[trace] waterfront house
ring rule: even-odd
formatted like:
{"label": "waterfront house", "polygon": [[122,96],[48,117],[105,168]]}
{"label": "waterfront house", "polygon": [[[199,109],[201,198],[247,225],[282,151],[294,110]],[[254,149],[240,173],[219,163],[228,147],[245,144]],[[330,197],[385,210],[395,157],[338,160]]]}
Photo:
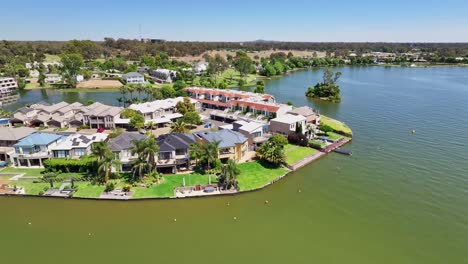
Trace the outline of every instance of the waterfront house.
{"label": "waterfront house", "polygon": [[306,117],[306,122],[310,124],[320,125],[320,114],[309,106],[301,106],[303,107],[294,108],[290,111],[288,111],[289,114],[298,115],[300,115]]}
{"label": "waterfront house", "polygon": [[195,139],[200,142],[208,143],[219,142],[219,158],[222,162],[226,162],[228,159],[232,159],[236,161],[240,161],[244,158],[246,153],[248,150],[248,139],[242,134],[238,132],[232,130],[226,129],[215,131],[214,132],[208,131],[198,132],[194,133]]}
{"label": "waterfront house", "polygon": [[242,121],[244,120],[240,120],[233,123],[232,122],[233,128],[233,130],[238,132],[242,134],[246,137],[248,138],[249,146],[253,147],[250,149],[254,149],[257,147],[261,144],[268,140],[268,138],[270,135],[266,133],[268,130],[268,125],[262,123],[251,121],[253,122]]}
{"label": "waterfront house", "polygon": [[[129,108],[134,110],[138,112],[143,115],[147,123],[151,122],[156,125],[161,127],[167,124],[175,121],[184,115],[176,112],[176,106],[178,102],[183,102],[184,98],[182,97],[178,97],[176,98],[170,98],[161,100],[157,100],[150,102],[135,104],[130,105]],[[200,109],[200,104],[197,100],[190,99],[191,103],[194,105],[195,109]],[[129,120],[126,121],[129,122]]]}
{"label": "waterfront house", "polygon": [[270,124],[269,128],[270,132],[287,136],[292,133],[296,133],[296,131],[300,131],[304,134],[307,134],[306,119],[305,117],[301,115],[286,114],[279,117],[270,120]]}
{"label": "waterfront house", "polygon": [[198,75],[202,74],[202,73],[207,71],[209,63],[207,62],[197,62],[199,63],[195,63],[193,67],[193,71],[194,71],[196,75]]}
{"label": "waterfront house", "polygon": [[159,150],[158,157],[156,165],[158,171],[164,173],[175,173],[178,171],[190,169],[189,148],[191,144],[195,143],[195,139],[193,135],[177,133],[168,134],[160,135],[156,140],[159,146]]}
{"label": "waterfront house", "polygon": [[130,84],[144,84],[145,82],[144,76],[142,74],[135,72],[130,72],[122,75],[122,79],[125,83]]}
{"label": "waterfront house", "polygon": [[50,149],[58,144],[66,138],[66,136],[56,134],[42,133],[34,133],[30,135],[25,137],[18,142],[14,145],[15,151],[11,156],[11,163],[18,167],[43,167],[43,161],[52,157]]}
{"label": "waterfront house", "polygon": [[163,69],[157,69],[150,72],[150,76],[153,77],[154,81],[162,83],[171,83],[176,80],[177,72],[173,70]]}
{"label": "waterfront house", "polygon": [[17,86],[18,88],[17,83],[15,79],[10,77],[0,77],[0,100],[11,95],[16,92]]}
{"label": "waterfront house", "polygon": [[[249,119],[262,119],[273,118],[284,114],[292,109],[292,106],[284,104],[276,103],[275,99],[272,95],[233,90],[193,87],[183,88],[188,94],[190,96],[201,103],[203,108],[225,110],[227,109],[237,113],[236,115],[242,113]],[[212,112],[210,118],[231,123],[241,118],[231,114],[232,117],[228,117],[224,112]]]}
{"label": "waterfront house", "polygon": [[112,152],[114,153],[115,157],[119,162],[119,172],[131,171],[133,164],[132,164],[135,159],[137,159],[137,155],[132,155],[131,150],[134,146],[134,142],[145,139],[147,136],[143,134],[127,132],[125,132],[120,135],[114,138],[108,140],[107,144]]}
{"label": "waterfront house", "polygon": [[14,145],[20,140],[36,132],[36,130],[32,128],[26,127],[20,127],[16,128],[8,127],[0,127],[0,161],[11,161],[10,156],[15,152]]}
{"label": "waterfront house", "polygon": [[45,82],[48,83],[52,84],[56,83],[60,83],[62,80],[62,76],[58,74],[45,74]]}
{"label": "waterfront house", "polygon": [[106,141],[108,135],[104,133],[96,133],[92,135],[73,134],[69,136],[54,146],[51,146],[50,149],[52,152],[52,157],[57,158],[65,158],[78,159],[85,155],[91,155],[91,145],[96,142]]}
{"label": "waterfront house", "polygon": [[119,107],[111,106],[96,102],[89,106],[89,111],[83,113],[83,124],[88,126],[91,128],[100,128],[111,129],[115,128],[115,124],[114,120],[118,118],[123,108]]}

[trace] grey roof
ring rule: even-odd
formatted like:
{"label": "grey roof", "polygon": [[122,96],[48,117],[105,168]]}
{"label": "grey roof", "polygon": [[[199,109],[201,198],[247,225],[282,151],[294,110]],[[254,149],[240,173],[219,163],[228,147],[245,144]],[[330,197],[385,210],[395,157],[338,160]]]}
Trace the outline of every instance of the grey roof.
{"label": "grey roof", "polygon": [[115,138],[109,139],[108,144],[108,145],[111,150],[111,151],[115,152],[123,150],[127,150],[133,148],[134,144],[133,143],[134,140],[142,140],[146,138],[147,136],[143,134],[135,133],[125,132]]}
{"label": "grey roof", "polygon": [[135,77],[139,77],[139,78],[143,77],[143,75],[139,73],[135,72],[128,72],[130,73],[123,74],[122,77],[123,79]]}
{"label": "grey roof", "polygon": [[169,134],[165,134],[160,136],[156,139],[161,151],[163,152],[168,151],[173,151],[177,149],[185,149],[189,148],[190,144],[195,143],[195,139],[194,139],[193,135],[184,134],[180,133],[173,133]]}
{"label": "grey roof", "polygon": [[312,116],[318,116],[318,114],[310,107],[306,106],[302,106],[302,107],[295,108],[292,110],[288,111],[288,113],[305,116],[305,117]]}
{"label": "grey roof", "polygon": [[32,111],[35,109],[28,107],[24,107],[16,111],[19,112],[23,114],[27,114],[27,113]]}
{"label": "grey roof", "polygon": [[193,134],[208,141],[209,142],[214,142],[219,141],[219,147],[222,148],[233,147],[237,144],[241,144],[247,141],[247,138],[242,134],[238,132],[226,129],[222,130],[220,130],[213,132],[206,131],[204,132],[197,132]]}
{"label": "grey roof", "polygon": [[0,127],[0,140],[5,141],[17,141],[37,131],[33,128],[25,127],[14,128],[6,127]]}

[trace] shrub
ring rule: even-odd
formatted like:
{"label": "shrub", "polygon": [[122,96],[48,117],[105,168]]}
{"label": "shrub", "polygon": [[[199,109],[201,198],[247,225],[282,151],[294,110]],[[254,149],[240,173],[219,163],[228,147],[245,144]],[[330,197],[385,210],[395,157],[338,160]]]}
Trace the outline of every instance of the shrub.
{"label": "shrub", "polygon": [[308,145],[308,141],[307,137],[303,134],[297,133],[293,133],[288,135],[288,142],[291,144],[302,146],[306,146]]}
{"label": "shrub", "polygon": [[96,162],[96,158],[88,156],[85,156],[80,159],[75,159],[57,158],[45,160],[44,162],[45,172],[53,172],[60,171],[80,173],[83,172],[89,172],[93,170],[95,162]]}
{"label": "shrub", "polygon": [[331,126],[327,125],[320,125],[319,129],[324,132],[326,133],[331,132],[335,131],[334,130]]}
{"label": "shrub", "polygon": [[114,190],[115,188],[115,184],[112,182],[108,182],[105,187],[104,191],[106,192],[110,192]]}
{"label": "shrub", "polygon": [[130,192],[131,190],[131,188],[132,186],[128,184],[126,185],[121,189],[125,192]]}
{"label": "shrub", "polygon": [[312,141],[309,141],[309,147],[320,150],[321,148],[322,150],[322,145],[320,143]]}

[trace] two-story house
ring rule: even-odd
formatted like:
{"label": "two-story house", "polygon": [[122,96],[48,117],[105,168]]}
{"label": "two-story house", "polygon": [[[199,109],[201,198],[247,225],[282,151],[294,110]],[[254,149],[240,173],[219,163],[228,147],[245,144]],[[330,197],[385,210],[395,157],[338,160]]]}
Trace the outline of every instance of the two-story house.
{"label": "two-story house", "polygon": [[17,83],[15,79],[10,77],[1,77],[0,80],[0,101],[1,99],[1,98],[6,97],[12,94],[16,91],[17,87]]}
{"label": "two-story house", "polygon": [[167,83],[172,83],[176,78],[177,72],[173,70],[163,69],[158,69],[151,71],[150,74],[156,82]]}
{"label": "two-story house", "polygon": [[52,156],[55,158],[63,158],[78,159],[85,155],[91,155],[91,145],[96,142],[106,141],[108,135],[104,133],[96,133],[92,135],[73,134],[69,136],[56,145],[49,148],[52,152]]}
{"label": "two-story house", "polygon": [[127,132],[125,132],[120,135],[114,138],[109,139],[107,143],[110,149],[115,155],[115,159],[119,161],[119,172],[126,172],[131,171],[133,165],[133,161],[139,157],[136,155],[132,155],[131,150],[135,145],[134,142],[145,139],[147,136],[143,134]]}
{"label": "two-story house", "polygon": [[83,125],[87,125],[91,128],[101,128],[110,129],[115,128],[115,124],[114,120],[119,117],[121,112],[123,108],[119,107],[112,106],[106,105],[97,102],[89,106],[90,110],[84,113],[83,114]]}
{"label": "two-story house", "polygon": [[228,159],[232,159],[236,161],[241,161],[245,156],[248,150],[248,138],[242,134],[238,132],[227,129],[215,131],[213,132],[209,131],[195,132],[194,135],[197,141],[208,143],[219,142],[219,158],[222,162],[226,162]]}
{"label": "two-story house", "polygon": [[23,127],[14,128],[8,127],[0,127],[0,161],[5,162],[10,161],[10,156],[15,153],[14,144],[18,143],[18,141],[36,132],[35,128]]}
{"label": "two-story house", "polygon": [[170,134],[166,134],[159,136],[156,140],[160,148],[157,161],[156,166],[159,172],[166,173],[175,173],[181,170],[186,170],[190,168],[189,148],[192,143],[195,143],[195,139],[193,135],[178,133],[172,133]]}
{"label": "two-story house", "polygon": [[130,72],[122,75],[122,79],[125,83],[130,84],[144,84],[145,82],[144,76],[142,74],[135,72]]}
{"label": "two-story house", "polygon": [[14,145],[15,153],[11,155],[11,163],[18,167],[30,167],[34,166],[41,167],[43,166],[43,161],[52,157],[51,149],[64,140],[66,136],[56,134],[42,133],[34,133],[22,139]]}
{"label": "two-story house", "polygon": [[287,136],[290,134],[298,132],[303,134],[307,134],[306,118],[301,115],[286,114],[279,117],[270,120],[270,124],[269,128],[270,132],[280,134]]}

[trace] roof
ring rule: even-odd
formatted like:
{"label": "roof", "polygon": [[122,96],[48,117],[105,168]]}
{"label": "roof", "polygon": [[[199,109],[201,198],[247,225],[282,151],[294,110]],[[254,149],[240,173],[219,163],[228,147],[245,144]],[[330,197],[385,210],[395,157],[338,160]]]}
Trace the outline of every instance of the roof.
{"label": "roof", "polygon": [[134,140],[138,140],[137,141],[145,139],[147,136],[143,134],[127,132],[125,132],[115,138],[109,139],[108,143],[107,144],[111,150],[111,151],[115,152],[119,151],[126,150],[133,148],[134,144],[133,143]]}
{"label": "roof", "polygon": [[20,108],[20,109],[16,111],[23,114],[27,114],[29,112],[34,111],[34,109],[29,107],[22,107],[24,108]]}
{"label": "roof", "polygon": [[7,127],[0,127],[0,141],[17,141],[37,131],[34,128],[24,127],[13,128]]}
{"label": "roof", "polygon": [[16,144],[13,146],[21,146],[21,147],[25,146],[44,145],[48,145],[57,140],[63,137],[62,135],[45,133],[34,133],[22,139]]}
{"label": "roof", "polygon": [[180,133],[172,133],[170,134],[166,134],[159,136],[156,140],[160,148],[161,153],[162,152],[173,151],[177,149],[185,149],[189,148],[190,144],[195,143],[195,139],[194,139],[193,135],[184,134]]}
{"label": "roof", "polygon": [[219,148],[222,148],[233,147],[238,144],[242,144],[247,141],[247,138],[242,134],[238,132],[230,130],[224,129],[225,130],[220,130],[213,132],[208,131],[202,132],[197,132],[193,134],[199,138],[203,138],[209,142],[214,142],[219,141]]}
{"label": "roof", "polygon": [[76,148],[86,148],[92,144],[92,143],[97,142],[104,141],[107,137],[109,135],[102,133],[97,133],[90,135],[74,134],[66,138],[66,139],[50,149],[53,150],[70,150]]}
{"label": "roof", "polygon": [[[170,98],[161,100],[157,100],[150,102],[135,104],[130,105],[129,108],[140,112],[141,113],[150,113],[154,112],[159,109],[167,109],[175,107],[178,102],[183,102],[184,97],[179,97],[175,98]],[[193,103],[197,102],[194,99],[189,100]]]}
{"label": "roof", "polygon": [[122,77],[123,79],[132,78],[141,78],[145,77],[141,74],[136,72],[128,72],[130,73],[123,74]]}
{"label": "roof", "polygon": [[301,106],[303,107],[294,108],[293,110],[289,111],[288,112],[288,113],[297,115],[301,115],[305,117],[311,116],[313,115],[317,115],[317,114],[311,107],[305,106]]}
{"label": "roof", "polygon": [[84,114],[84,115],[93,116],[115,116],[119,114],[121,112],[122,108],[113,106],[106,105],[96,102],[89,106],[88,106],[90,110],[85,113]]}
{"label": "roof", "polygon": [[286,114],[281,116],[270,120],[270,122],[276,122],[290,124],[298,122],[305,121],[306,119],[305,117],[301,115]]}
{"label": "roof", "polygon": [[241,127],[239,129],[250,133],[255,131],[256,130],[260,128],[263,128],[264,124],[256,122],[245,122],[241,123],[238,121],[235,122],[242,124],[241,125]]}

